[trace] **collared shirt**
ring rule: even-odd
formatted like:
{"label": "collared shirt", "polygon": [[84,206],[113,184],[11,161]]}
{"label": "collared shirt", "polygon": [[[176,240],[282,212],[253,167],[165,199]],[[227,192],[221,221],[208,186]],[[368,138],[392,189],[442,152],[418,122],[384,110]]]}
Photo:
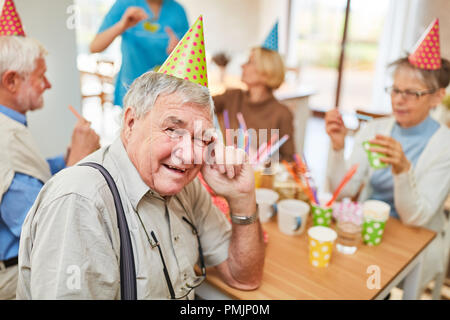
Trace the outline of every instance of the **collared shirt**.
{"label": "collared shirt", "polygon": [[[112,195],[102,175],[95,168],[75,166],[61,171],[46,183],[24,222],[20,244],[18,294],[18,299],[120,299],[120,272],[119,268],[120,240]],[[206,266],[218,265],[227,259],[231,230],[228,220],[213,204],[210,197],[197,178],[176,195],[165,199],[147,186],[130,160],[120,139],[117,139],[111,146],[101,149],[83,160],[101,163],[115,180],[120,194],[130,232],[136,269],[138,299],[166,299],[170,297],[158,249],[151,246],[147,237],[153,231],[158,238],[173,287],[177,296],[183,295],[183,288],[195,278],[194,267],[199,258],[197,238],[182,217],[186,217],[198,229]],[[193,299],[194,291],[188,296]]]}
{"label": "collared shirt", "polygon": [[[41,181],[28,175],[18,172],[16,172],[9,188],[0,200],[0,261],[7,260],[14,257],[17,257],[19,248],[19,241],[22,224],[28,211],[31,207],[39,192],[43,185]],[[16,111],[2,105],[0,105],[0,112],[27,127],[26,116]],[[63,155],[47,159],[51,173],[54,174],[62,169],[66,166]]]}

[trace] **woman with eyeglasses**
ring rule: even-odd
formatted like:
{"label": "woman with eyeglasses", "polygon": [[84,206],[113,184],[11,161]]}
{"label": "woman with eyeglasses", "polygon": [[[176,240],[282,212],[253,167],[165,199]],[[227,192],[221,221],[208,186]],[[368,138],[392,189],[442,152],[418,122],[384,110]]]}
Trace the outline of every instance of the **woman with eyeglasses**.
{"label": "woman with eyeglasses", "polygon": [[[327,181],[331,190],[335,190],[348,168],[355,164],[359,164],[357,172],[341,193],[341,197],[355,197],[359,194],[358,201],[374,199],[383,201],[391,205],[391,217],[399,219],[405,224],[426,227],[438,232],[436,243],[426,258],[428,270],[424,270],[424,274],[431,276],[443,268],[443,240],[440,233],[445,225],[444,203],[450,191],[450,130],[430,117],[430,111],[443,100],[450,81],[450,61],[442,59],[440,69],[434,70],[421,69],[411,64],[406,56],[390,64],[393,69],[393,85],[385,90],[390,94],[393,113],[391,117],[377,119],[371,121],[355,135],[353,148],[350,158],[346,161],[344,157],[347,130],[338,110],[331,110],[325,115],[326,131],[331,141],[327,173]],[[379,161],[388,165],[382,169],[374,169],[370,167],[367,154],[363,147],[364,140],[379,145],[368,150],[385,154]],[[430,280],[423,277],[424,284]]]}

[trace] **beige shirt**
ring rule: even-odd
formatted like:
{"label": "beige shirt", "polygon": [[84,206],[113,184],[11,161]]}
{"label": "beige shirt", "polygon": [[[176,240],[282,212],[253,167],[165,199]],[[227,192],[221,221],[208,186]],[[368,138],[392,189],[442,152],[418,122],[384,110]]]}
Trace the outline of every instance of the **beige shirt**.
{"label": "beige shirt", "polygon": [[[111,193],[101,173],[94,168],[75,166],[61,171],[45,184],[35,203],[29,212],[23,226],[19,254],[19,277],[17,293],[17,299],[120,299],[120,275],[119,271],[120,243],[115,207]],[[182,219],[183,215],[195,225],[198,231],[207,267],[217,265],[227,260],[231,227],[224,215],[212,204],[210,196],[197,179],[185,187],[180,193],[165,200],[145,184],[129,158],[119,138],[109,147],[103,148],[81,161],[93,161],[101,164],[110,172],[118,187],[130,232],[136,268],[138,299],[169,299],[170,295],[163,271],[163,266],[157,247],[152,248],[138,216],[139,215],[149,236],[151,231],[155,233],[160,243],[173,287],[177,296],[183,296],[185,286],[195,278],[194,267],[199,257],[197,239],[190,226]],[[193,298],[193,290],[188,297]]]}
{"label": "beige shirt", "polygon": [[0,112],[0,202],[3,195],[8,189],[13,179],[16,172],[25,174],[35,178],[45,183],[51,176],[49,165],[39,151],[33,138],[27,127],[3,114]]}

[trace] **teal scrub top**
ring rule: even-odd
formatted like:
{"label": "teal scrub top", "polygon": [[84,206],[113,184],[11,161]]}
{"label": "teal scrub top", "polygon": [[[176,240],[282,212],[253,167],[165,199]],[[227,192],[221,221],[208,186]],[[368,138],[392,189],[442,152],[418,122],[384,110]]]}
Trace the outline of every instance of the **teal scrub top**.
{"label": "teal scrub top", "polygon": [[117,76],[114,97],[114,105],[123,106],[123,99],[129,87],[134,80],[144,73],[162,65],[168,56],[166,51],[169,41],[168,35],[165,31],[165,27],[169,26],[180,40],[188,30],[189,26],[184,8],[177,2],[173,0],[163,0],[162,5],[158,19],[152,20],[153,16],[152,12],[146,0],[117,0],[113,5],[105,17],[99,29],[98,33],[105,31],[120,21],[127,8],[134,6],[143,8],[149,16],[149,20],[139,22],[136,26],[128,29],[122,34],[121,50],[122,56],[122,62],[120,70]]}

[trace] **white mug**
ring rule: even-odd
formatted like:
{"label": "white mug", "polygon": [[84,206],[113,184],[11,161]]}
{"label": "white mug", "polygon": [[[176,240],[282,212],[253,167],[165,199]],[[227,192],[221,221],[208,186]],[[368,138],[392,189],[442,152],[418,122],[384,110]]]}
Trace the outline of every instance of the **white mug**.
{"label": "white mug", "polygon": [[310,208],[306,202],[300,200],[290,199],[280,201],[277,205],[278,211],[278,226],[280,231],[288,235],[298,235],[302,234],[305,229]]}
{"label": "white mug", "polygon": [[256,201],[258,205],[258,211],[260,222],[263,223],[268,222],[273,216],[276,212],[276,202],[279,197],[278,193],[270,189],[260,188],[255,190],[256,194]]}

